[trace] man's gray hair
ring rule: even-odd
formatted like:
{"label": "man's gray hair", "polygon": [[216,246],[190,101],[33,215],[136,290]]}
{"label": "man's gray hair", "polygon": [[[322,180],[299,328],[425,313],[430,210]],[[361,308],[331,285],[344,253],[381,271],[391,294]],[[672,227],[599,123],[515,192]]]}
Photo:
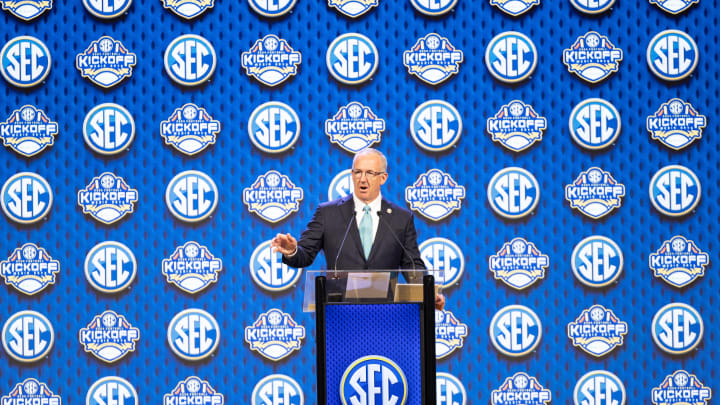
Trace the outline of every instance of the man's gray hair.
{"label": "man's gray hair", "polygon": [[385,155],[381,152],[378,149],[368,148],[363,149],[356,153],[353,159],[353,167],[355,162],[355,161],[359,156],[366,155],[370,154],[379,157],[381,161],[382,171],[387,173],[387,159]]}

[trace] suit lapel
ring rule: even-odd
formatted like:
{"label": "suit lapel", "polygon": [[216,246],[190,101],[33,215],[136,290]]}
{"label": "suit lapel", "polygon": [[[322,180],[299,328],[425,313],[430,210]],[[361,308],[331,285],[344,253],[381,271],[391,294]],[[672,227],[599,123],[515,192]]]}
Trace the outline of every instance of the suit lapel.
{"label": "suit lapel", "polygon": [[[354,201],[352,195],[350,195],[340,202],[340,210],[343,216],[343,223],[350,223],[351,217],[355,216],[355,212]],[[349,233],[348,237],[352,240],[352,244],[357,251],[357,253],[364,261],[365,259],[359,232],[359,225],[355,219],[354,224],[355,225],[350,227]]]}
{"label": "suit lapel", "polygon": [[[375,235],[374,241],[367,261],[371,261],[385,243],[384,240],[386,236],[389,226],[391,228],[389,223],[390,217],[387,212],[389,207],[385,199],[381,199],[381,211],[382,213],[379,219],[377,231]],[[380,221],[381,222],[385,222],[384,226]]]}

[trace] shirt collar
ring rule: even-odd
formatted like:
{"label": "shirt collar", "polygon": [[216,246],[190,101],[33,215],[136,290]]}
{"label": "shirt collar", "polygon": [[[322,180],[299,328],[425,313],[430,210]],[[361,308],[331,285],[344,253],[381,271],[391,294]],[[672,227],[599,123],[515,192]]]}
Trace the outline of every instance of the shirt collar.
{"label": "shirt collar", "polygon": [[[377,198],[368,204],[370,207],[372,213],[376,213],[382,209],[382,196],[380,193]],[[353,193],[353,198],[356,212],[362,212],[363,208],[366,204],[366,203],[358,199]]]}

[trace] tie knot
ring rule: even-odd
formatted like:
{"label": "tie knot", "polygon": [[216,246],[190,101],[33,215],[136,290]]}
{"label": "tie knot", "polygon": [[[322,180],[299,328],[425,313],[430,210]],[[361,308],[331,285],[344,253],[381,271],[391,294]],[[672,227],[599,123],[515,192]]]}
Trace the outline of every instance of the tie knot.
{"label": "tie knot", "polygon": [[363,212],[367,214],[368,213],[370,212],[371,207],[369,205],[365,205],[363,208]]}

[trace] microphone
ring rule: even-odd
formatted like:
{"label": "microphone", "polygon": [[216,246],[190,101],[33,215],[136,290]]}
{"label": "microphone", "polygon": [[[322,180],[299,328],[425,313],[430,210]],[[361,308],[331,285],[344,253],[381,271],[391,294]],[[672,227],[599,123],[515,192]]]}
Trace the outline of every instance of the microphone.
{"label": "microphone", "polygon": [[416,280],[416,268],[414,259],[410,253],[405,247],[403,243],[401,243],[399,239],[395,234],[390,225],[381,220],[384,214],[392,214],[392,208],[386,208],[385,212],[381,211],[376,211],[379,218],[379,222],[384,222],[386,227],[390,232],[390,233],[394,239],[402,249],[404,253],[411,261],[413,267],[413,271],[411,279],[414,281]]}
{"label": "microphone", "polygon": [[352,224],[355,219],[356,215],[354,211],[353,212],[351,216],[351,220],[349,221],[338,251],[337,255],[335,259],[334,268],[335,273],[334,277],[337,278],[337,266],[340,255],[345,242]]}

